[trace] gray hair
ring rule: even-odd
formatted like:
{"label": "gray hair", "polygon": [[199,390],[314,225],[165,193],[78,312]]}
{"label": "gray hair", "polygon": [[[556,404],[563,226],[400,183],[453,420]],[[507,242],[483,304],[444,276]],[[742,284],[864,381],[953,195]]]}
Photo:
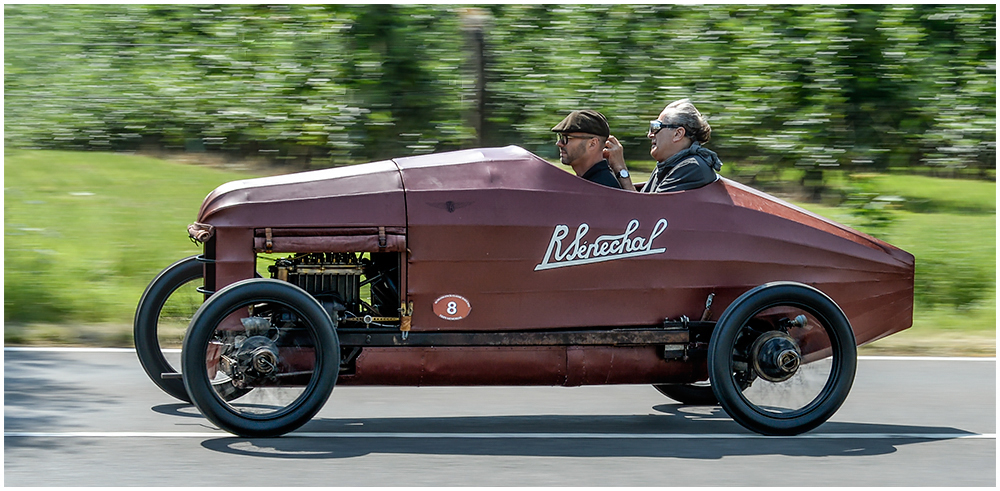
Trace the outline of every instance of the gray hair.
{"label": "gray hair", "polygon": [[704,116],[696,109],[689,99],[685,98],[671,103],[665,108],[672,109],[671,124],[679,125],[685,129],[685,135],[700,144],[708,143],[711,135],[711,128]]}

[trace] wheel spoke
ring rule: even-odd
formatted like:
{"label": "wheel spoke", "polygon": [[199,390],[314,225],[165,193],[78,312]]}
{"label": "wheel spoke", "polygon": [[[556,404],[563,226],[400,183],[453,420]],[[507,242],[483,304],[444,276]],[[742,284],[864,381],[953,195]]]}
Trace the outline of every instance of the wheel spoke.
{"label": "wheel spoke", "polygon": [[[236,283],[221,290],[209,299],[192,320],[182,354],[183,375],[193,401],[205,416],[225,430],[244,436],[276,436],[293,430],[308,421],[322,406],[336,382],[339,345],[332,320],[314,298],[299,288],[276,280],[255,279]],[[227,396],[231,386],[241,392],[236,397]]]}
{"label": "wheel spoke", "polygon": [[[257,316],[232,315],[215,329],[212,334],[214,351],[207,354],[207,369],[217,371],[213,381],[220,398],[225,400],[224,385],[226,381],[249,393],[225,405],[230,412],[250,418],[272,417],[292,410],[300,403],[314,374],[313,367],[317,364],[315,342],[305,321],[278,305],[257,303],[242,312],[258,312]],[[233,317],[238,318],[240,328],[234,329]]]}
{"label": "wheel spoke", "polygon": [[[760,411],[771,413],[779,417],[790,417],[805,411],[822,396],[831,379],[834,359],[817,356],[829,352],[831,342],[825,326],[820,325],[818,320],[800,309],[788,307],[777,307],[760,312],[755,318],[757,324],[770,323],[775,329],[756,334],[749,356],[734,353],[734,369],[753,372],[742,375],[744,380],[752,377],[753,383],[742,391],[743,397]],[[802,326],[788,326],[780,320],[798,317],[805,319]],[[799,363],[805,356],[801,346],[808,348],[809,363]],[[746,360],[740,363],[737,369],[737,359]]]}
{"label": "wheel spoke", "polygon": [[849,322],[834,302],[814,288],[794,283],[775,283],[762,286],[748,292],[735,301],[721,318],[710,343],[709,360],[712,383],[720,403],[730,416],[748,428],[766,434],[797,434],[811,429],[825,421],[844,401],[852,383],[856,364],[856,348]]}

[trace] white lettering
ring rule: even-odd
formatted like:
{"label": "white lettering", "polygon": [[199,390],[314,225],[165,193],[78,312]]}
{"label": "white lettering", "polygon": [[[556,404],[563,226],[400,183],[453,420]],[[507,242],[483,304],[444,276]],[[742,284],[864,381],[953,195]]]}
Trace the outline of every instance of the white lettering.
{"label": "white lettering", "polygon": [[545,255],[546,258],[553,257],[553,252],[557,261],[562,260],[564,255],[561,251],[561,240],[567,236],[569,232],[568,226],[564,225],[557,225],[554,231],[549,245]]}
{"label": "white lettering", "polygon": [[639,236],[631,237],[639,228],[639,220],[633,219],[627,225],[623,234],[617,235],[604,235],[597,237],[591,244],[584,240],[590,228],[587,223],[581,223],[578,227],[574,238],[563,250],[563,240],[569,236],[569,226],[561,224],[556,225],[542,261],[535,267],[535,271],[635,257],[665,252],[666,248],[652,249],[653,241],[666,230],[668,223],[666,219],[662,218],[657,221],[648,237]]}
{"label": "white lettering", "polygon": [[574,240],[569,245],[567,248],[567,255],[565,256],[565,260],[570,261],[576,258],[583,259],[583,255],[585,252],[585,242],[582,248],[581,245],[581,240],[589,230],[589,226],[584,223],[579,226]]}

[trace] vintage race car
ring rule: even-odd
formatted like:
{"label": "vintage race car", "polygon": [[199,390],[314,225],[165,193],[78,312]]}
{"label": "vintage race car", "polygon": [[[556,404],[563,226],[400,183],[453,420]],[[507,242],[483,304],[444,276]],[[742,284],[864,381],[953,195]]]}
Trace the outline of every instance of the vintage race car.
{"label": "vintage race car", "polygon": [[[224,184],[208,195],[188,233],[204,246],[204,253],[168,266],[149,286],[136,311],[135,340],[139,357],[150,378],[169,394],[192,403],[217,426],[242,436],[276,436],[294,430],[309,421],[326,402],[335,384],[372,385],[528,385],[649,384],[684,404],[720,404],[735,421],[761,434],[788,435],[807,431],[825,422],[845,401],[855,376],[857,346],[907,328],[912,324],[914,257],[901,249],[724,178],[696,190],[646,195],[600,186],[566,172],[517,146],[433,154]],[[163,307],[181,286],[195,283],[205,299],[190,320],[183,342],[179,371],[165,359],[157,333]]]}

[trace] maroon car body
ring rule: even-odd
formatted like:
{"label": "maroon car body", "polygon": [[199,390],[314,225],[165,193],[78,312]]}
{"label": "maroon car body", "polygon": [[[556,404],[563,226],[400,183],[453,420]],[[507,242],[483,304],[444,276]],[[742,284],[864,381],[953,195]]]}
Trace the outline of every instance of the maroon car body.
{"label": "maroon car body", "polygon": [[[183,376],[143,358],[156,341],[140,318],[157,291],[171,292],[174,284],[147,289],[136,317],[137,350],[149,375],[163,388],[181,399],[188,395],[211,420],[234,433],[260,436],[290,432],[316,413],[335,383],[367,385],[562,385],[649,383],[666,388],[713,379],[708,395],[748,428],[764,433],[795,434],[823,423],[844,400],[854,377],[856,346],[908,328],[912,323],[914,256],[889,244],[724,178],[698,189],[649,195],[610,188],[581,179],[516,146],[426,155],[224,184],[207,196],[189,233],[204,245],[203,268],[186,276],[203,278],[206,301],[192,319],[182,355]],[[823,369],[821,388],[790,409],[775,412],[750,389],[757,379],[780,388],[804,365],[832,358],[832,368]],[[309,392],[266,421],[226,402],[260,386],[306,383]],[[269,279],[255,279],[263,256],[272,262]],[[174,392],[156,376],[185,380]],[[313,326],[307,343],[303,335],[291,326]],[[209,382],[222,371],[233,378],[225,382]],[[340,352],[340,365],[323,360]]]}
{"label": "maroon car body", "polygon": [[[814,286],[834,299],[849,317],[859,345],[904,329],[912,323],[914,256],[891,245],[725,178],[697,190],[658,194],[633,193],[597,185],[566,172],[520,148],[514,146],[436,154],[224,184],[206,197],[197,222],[213,225],[214,271],[207,271],[209,290],[254,276],[256,255],[267,250],[267,228],[271,228],[271,252],[395,252],[401,255],[401,303],[413,305],[410,331],[490,332],[659,325],[666,319],[700,318],[711,293],[717,313],[747,290],[770,281],[793,280]],[[708,376],[703,366],[663,359],[652,346],[422,347],[365,348],[353,375],[342,375],[337,383],[426,385],[447,384],[537,384],[560,385],[702,381]],[[435,313],[435,301],[450,295],[467,300],[469,312],[459,318]],[[379,246],[379,229],[386,238]]]}

